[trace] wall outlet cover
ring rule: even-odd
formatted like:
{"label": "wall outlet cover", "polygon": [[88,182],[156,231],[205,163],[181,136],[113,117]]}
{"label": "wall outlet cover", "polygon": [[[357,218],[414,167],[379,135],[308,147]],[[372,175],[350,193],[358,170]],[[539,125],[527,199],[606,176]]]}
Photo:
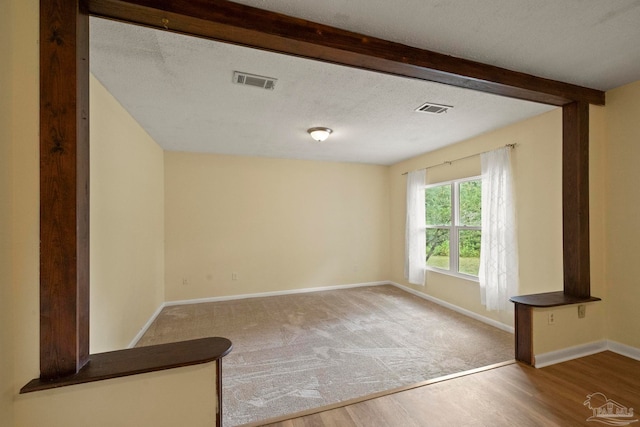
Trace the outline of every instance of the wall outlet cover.
{"label": "wall outlet cover", "polygon": [[585,318],[586,316],[586,305],[579,305],[578,308],[578,318]]}

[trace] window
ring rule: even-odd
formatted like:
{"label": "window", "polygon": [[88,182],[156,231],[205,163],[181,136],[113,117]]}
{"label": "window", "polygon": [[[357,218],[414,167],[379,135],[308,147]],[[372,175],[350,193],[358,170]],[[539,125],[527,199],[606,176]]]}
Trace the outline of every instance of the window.
{"label": "window", "polygon": [[481,181],[478,177],[425,186],[425,193],[426,259],[426,264],[428,268],[467,278],[477,278],[480,263],[481,223]]}

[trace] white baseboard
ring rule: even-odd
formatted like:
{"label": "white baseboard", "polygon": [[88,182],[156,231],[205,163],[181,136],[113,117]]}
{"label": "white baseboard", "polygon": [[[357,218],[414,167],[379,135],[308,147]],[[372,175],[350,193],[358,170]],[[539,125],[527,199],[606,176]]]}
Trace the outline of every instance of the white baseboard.
{"label": "white baseboard", "polygon": [[136,335],[133,339],[128,346],[128,348],[133,348],[147,331],[151,325],[155,320],[165,306],[166,303],[162,303],[156,310]]}
{"label": "white baseboard", "polygon": [[414,290],[408,287],[395,282],[389,281],[388,283],[414,295],[442,306],[479,321],[490,325],[502,330],[514,334],[514,327],[510,326],[498,321],[452,304],[426,294]]}
{"label": "white baseboard", "polygon": [[640,360],[640,348],[632,347],[615,341],[609,340],[607,343],[608,350],[619,354],[636,360]]}
{"label": "white baseboard", "polygon": [[162,310],[163,308],[171,306],[235,300],[242,299],[285,295],[344,289],[370,286],[391,285],[417,296],[462,314],[510,333],[514,333],[514,328],[510,326],[436,298],[422,293],[392,281],[377,281],[370,282],[318,287],[248,294],[180,300],[167,301],[160,305],[156,311],[134,338],[129,345],[129,348],[134,347],[150,326]]}
{"label": "white baseboard", "polygon": [[[498,328],[507,332],[514,333],[514,328],[510,326],[428,295],[392,281],[377,281],[371,282],[299,289],[239,295],[182,300],[177,300],[165,302],[159,306],[153,314],[130,343],[128,348],[133,348],[155,320],[164,307],[170,306],[242,299],[314,292],[370,286],[391,285],[417,296],[482,322]],[[539,368],[594,354],[608,350],[636,360],[640,360],[640,349],[610,340],[603,340],[545,353],[535,356],[535,367]]]}
{"label": "white baseboard", "polygon": [[608,350],[613,352],[636,360],[640,360],[640,349],[614,341],[608,340],[603,340],[545,353],[535,356],[535,367],[540,368],[578,358],[587,356]]}
{"label": "white baseboard", "polygon": [[389,281],[378,281],[376,282],[371,282],[319,287],[269,292],[228,296],[202,298],[196,299],[168,301],[161,304],[136,335],[129,344],[128,348],[133,348],[147,331],[164,307],[180,305],[233,300],[250,298],[274,296],[283,295],[314,292],[329,290],[343,289],[370,286],[388,285]]}
{"label": "white baseboard", "polygon": [[212,297],[184,300],[177,300],[165,302],[163,306],[171,306],[187,304],[193,304],[211,302],[225,301],[241,299],[265,297],[286,295],[333,290],[361,287],[386,285],[391,283],[387,281],[378,281],[372,282],[361,283],[319,287],[267,292],[216,297]]}
{"label": "white baseboard", "polygon": [[540,368],[578,358],[587,356],[601,352],[609,349],[608,344],[606,340],[603,340],[585,344],[546,353],[535,355],[535,360],[534,365],[536,368]]}

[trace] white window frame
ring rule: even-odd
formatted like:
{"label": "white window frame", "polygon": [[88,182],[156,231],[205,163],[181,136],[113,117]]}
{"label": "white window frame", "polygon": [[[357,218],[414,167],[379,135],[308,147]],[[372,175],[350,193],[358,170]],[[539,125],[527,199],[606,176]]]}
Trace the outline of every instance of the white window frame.
{"label": "white window frame", "polygon": [[482,232],[482,226],[466,226],[458,225],[460,221],[459,216],[459,184],[470,181],[481,181],[481,176],[470,177],[439,182],[425,185],[424,189],[432,188],[447,185],[451,185],[452,214],[451,225],[427,225],[425,222],[425,231],[429,229],[449,229],[449,270],[426,265],[427,270],[436,272],[472,281],[479,282],[479,277],[459,272],[459,230],[477,230]]}

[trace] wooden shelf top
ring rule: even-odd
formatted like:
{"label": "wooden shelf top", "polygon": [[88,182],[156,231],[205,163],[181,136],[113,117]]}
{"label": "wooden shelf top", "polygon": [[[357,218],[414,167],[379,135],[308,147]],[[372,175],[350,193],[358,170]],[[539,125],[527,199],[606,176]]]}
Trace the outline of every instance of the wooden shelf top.
{"label": "wooden shelf top", "polygon": [[38,378],[31,381],[21,389],[19,393],[25,393],[115,378],[169,369],[212,362],[226,356],[232,349],[232,342],[226,338],[216,337],[204,338],[180,342],[134,348],[95,354],[90,355],[90,360],[76,375],[50,380]]}
{"label": "wooden shelf top", "polygon": [[593,296],[587,297],[577,297],[566,294],[562,291],[556,291],[558,292],[553,292],[525,295],[510,297],[510,301],[514,303],[521,304],[533,307],[552,307],[576,304],[599,301],[602,299]]}

